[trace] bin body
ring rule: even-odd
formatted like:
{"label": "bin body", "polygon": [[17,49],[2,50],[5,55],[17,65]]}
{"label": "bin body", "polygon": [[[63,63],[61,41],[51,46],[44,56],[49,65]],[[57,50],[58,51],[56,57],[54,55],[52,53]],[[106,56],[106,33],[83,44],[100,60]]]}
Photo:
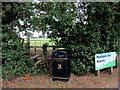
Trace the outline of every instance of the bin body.
{"label": "bin body", "polygon": [[52,54],[52,76],[53,80],[59,80],[68,81],[70,76],[70,66],[69,55],[67,50],[58,50],[60,49],[53,51]]}

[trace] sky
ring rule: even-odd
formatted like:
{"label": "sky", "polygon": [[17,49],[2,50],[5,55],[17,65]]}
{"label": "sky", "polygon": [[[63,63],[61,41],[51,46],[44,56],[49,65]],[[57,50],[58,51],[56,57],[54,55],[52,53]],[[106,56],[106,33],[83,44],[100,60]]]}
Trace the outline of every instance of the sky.
{"label": "sky", "polygon": [[[35,32],[30,31],[29,32],[33,33],[33,37],[39,37],[40,34],[42,36],[43,35],[41,31],[39,32],[33,31]],[[21,32],[19,33],[21,38],[26,38],[26,36],[24,36],[25,32],[24,30],[23,32]],[[19,23],[22,25],[24,25],[24,22],[20,20],[19,19]],[[46,36],[47,36],[46,32],[45,35]]]}
{"label": "sky", "polygon": [[[29,31],[29,32],[33,33],[33,37],[39,37],[40,34],[42,36],[43,35],[41,31],[40,32],[36,32],[35,30],[35,32]],[[24,36],[24,32],[25,34],[24,30],[23,32],[20,32],[20,37],[22,38],[26,38],[28,37]],[[47,36],[46,32],[45,35],[46,36]]]}

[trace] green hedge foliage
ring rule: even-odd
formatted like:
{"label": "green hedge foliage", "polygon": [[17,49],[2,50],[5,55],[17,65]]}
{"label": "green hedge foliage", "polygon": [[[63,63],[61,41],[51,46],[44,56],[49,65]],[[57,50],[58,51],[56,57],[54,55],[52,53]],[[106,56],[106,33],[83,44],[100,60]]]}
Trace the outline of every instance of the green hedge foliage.
{"label": "green hedge foliage", "polygon": [[[68,3],[63,5],[57,3],[57,5],[63,9],[64,11],[55,11],[60,8],[56,7],[54,11],[55,12],[56,12],[55,15],[58,14],[58,21],[52,21],[54,20],[50,17],[45,17],[47,18],[46,21],[46,23],[48,18],[50,19],[48,20],[54,23],[52,25],[50,22],[52,33],[50,34],[51,38],[55,38],[58,37],[59,39],[55,41],[55,43],[57,46],[58,47],[63,47],[68,49],[71,55],[71,71],[75,74],[81,76],[79,75],[83,75],[91,71],[92,72],[96,71],[95,70],[95,62],[94,64],[95,58],[95,54],[109,52],[119,52],[120,48],[119,47],[120,43],[119,45],[120,34],[119,31],[120,27],[120,23],[118,22],[120,14],[118,10],[119,3],[79,3],[80,6],[76,7],[69,7],[72,6]],[[66,10],[70,8],[74,10],[72,13]],[[73,22],[76,20],[74,19],[79,19],[79,21]],[[82,12],[75,13],[80,10],[83,12],[81,13]],[[74,18],[72,16],[73,14]]]}

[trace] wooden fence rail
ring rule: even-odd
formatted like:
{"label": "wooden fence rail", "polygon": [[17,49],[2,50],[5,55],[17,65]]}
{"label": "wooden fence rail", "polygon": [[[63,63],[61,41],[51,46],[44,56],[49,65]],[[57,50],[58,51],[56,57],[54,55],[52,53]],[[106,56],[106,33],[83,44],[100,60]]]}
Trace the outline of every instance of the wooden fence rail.
{"label": "wooden fence rail", "polygon": [[[54,43],[52,41],[48,40],[33,40],[29,39],[31,40],[28,42],[30,42],[30,46],[41,46],[46,43],[48,43],[50,45],[54,45]],[[25,40],[24,43],[25,41],[25,43],[29,41]]]}
{"label": "wooden fence rail", "polygon": [[[36,61],[39,57],[39,55],[37,55],[37,48],[42,48],[42,46],[30,46],[30,48],[34,48],[35,53],[34,56],[30,57],[30,60],[35,61],[35,65],[42,63],[40,62],[49,63],[48,60],[48,59],[47,55],[43,54],[43,58],[45,59],[42,60],[38,59],[40,60]],[[53,49],[53,50],[57,47],[53,46],[49,46],[46,48],[52,47]]]}

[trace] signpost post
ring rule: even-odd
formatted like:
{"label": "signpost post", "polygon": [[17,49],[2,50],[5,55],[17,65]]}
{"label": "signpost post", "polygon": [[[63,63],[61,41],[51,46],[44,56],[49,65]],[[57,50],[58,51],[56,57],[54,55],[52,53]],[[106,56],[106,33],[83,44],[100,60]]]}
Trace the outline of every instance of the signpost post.
{"label": "signpost post", "polygon": [[108,53],[96,54],[95,57],[95,70],[97,70],[99,76],[99,74],[101,69],[107,68],[110,67],[111,74],[113,71],[113,66],[117,65],[116,64],[116,55],[117,57],[116,52],[110,52]]}

